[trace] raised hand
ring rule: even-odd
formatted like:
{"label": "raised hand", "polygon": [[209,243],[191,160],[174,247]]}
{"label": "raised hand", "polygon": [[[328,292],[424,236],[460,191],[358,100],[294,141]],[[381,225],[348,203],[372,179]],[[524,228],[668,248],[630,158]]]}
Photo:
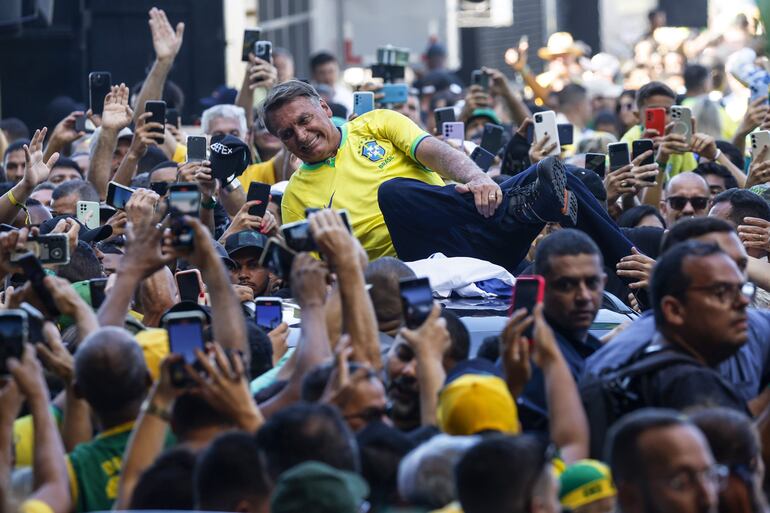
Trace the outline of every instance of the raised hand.
{"label": "raised hand", "polygon": [[325,305],[327,298],[327,286],[329,275],[326,264],[314,258],[309,253],[300,253],[295,258],[292,267],[291,276],[290,280],[293,296],[302,308],[313,306],[317,307]]}
{"label": "raised hand", "polygon": [[531,377],[532,372],[530,360],[530,342],[523,332],[533,323],[533,318],[527,315],[526,309],[520,309],[512,314],[500,337],[501,357],[506,380],[511,394],[515,397],[520,396],[526,384]]}
{"label": "raised hand", "polygon": [[133,111],[129,106],[129,89],[123,82],[118,86],[112,86],[110,91],[105,98],[105,102],[101,120],[102,129],[118,132],[129,125],[133,119]]}
{"label": "raised hand", "polygon": [[357,261],[358,255],[356,241],[348,231],[340,215],[334,211],[326,209],[312,214],[309,218],[309,222],[311,233],[320,250],[328,259],[333,270],[342,262]]}
{"label": "raised hand", "polygon": [[48,129],[44,126],[42,129],[36,130],[31,140],[29,145],[24,145],[26,164],[24,174],[21,182],[30,190],[47,179],[51,170],[59,158],[59,153],[54,153],[46,163],[43,158],[43,143]]}
{"label": "raised hand", "polygon": [[182,21],[178,23],[175,30],[171,25],[164,11],[154,7],[149,12],[149,24],[151,32],[153,46],[156,54],[156,58],[160,61],[173,61],[182,45],[185,25]]}
{"label": "raised hand", "polygon": [[744,246],[747,250],[752,248],[759,249],[766,251],[770,251],[770,222],[760,218],[749,217],[745,217],[742,224],[737,227],[738,234]]}
{"label": "raised hand", "polygon": [[712,161],[715,160],[718,150],[715,138],[706,134],[698,133],[692,134],[691,147],[691,151],[703,157]]}
{"label": "raised hand", "polygon": [[550,142],[551,138],[547,133],[542,138],[536,141],[531,145],[528,153],[531,163],[535,164],[547,157],[557,148],[558,141]]}
{"label": "raised hand", "polygon": [[203,161],[189,161],[182,164],[179,169],[179,181],[197,183],[202,194],[209,197],[214,197],[219,188],[219,181],[213,177],[211,168],[208,159]]}
{"label": "raised hand", "polygon": [[757,185],[770,182],[770,160],[767,160],[769,154],[767,147],[763,147],[757,155],[752,161],[750,166],[748,175],[744,187],[747,188]]}
{"label": "raised hand", "polygon": [[451,342],[447,328],[445,319],[440,316],[441,312],[441,307],[435,303],[429,316],[420,327],[414,330],[403,328],[399,333],[409,344],[413,349],[417,358],[427,358],[442,361],[444,354]]}
{"label": "raised hand", "polygon": [[145,122],[153,114],[149,112],[145,112],[137,117],[135,129],[129,150],[129,152],[137,158],[143,157],[146,153],[149,146],[156,146],[164,141],[164,134],[153,130],[158,129],[164,129],[162,124],[155,122]]}
{"label": "raised hand", "polygon": [[77,131],[75,127],[77,117],[84,115],[84,111],[74,111],[58,123],[51,134],[49,144],[55,144],[59,146],[65,145],[70,143],[85,135],[85,132]]}
{"label": "raised hand", "polygon": [[263,88],[269,89],[276,85],[277,81],[277,70],[274,65],[257,57],[250,53],[249,58],[250,63],[247,72],[247,76],[250,89]]}

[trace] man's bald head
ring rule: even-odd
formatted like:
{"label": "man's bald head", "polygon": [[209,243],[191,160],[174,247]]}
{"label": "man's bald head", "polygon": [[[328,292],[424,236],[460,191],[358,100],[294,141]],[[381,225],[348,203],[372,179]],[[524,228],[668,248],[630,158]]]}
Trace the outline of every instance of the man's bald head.
{"label": "man's bald head", "polygon": [[685,218],[705,216],[710,206],[710,187],[704,178],[692,172],[685,172],[677,175],[668,182],[665,189],[665,197],[660,204],[660,210],[670,228],[677,220]]}
{"label": "man's bald head", "polygon": [[112,327],[103,327],[90,334],[79,346],[75,356],[75,372],[76,388],[78,392],[98,414],[117,412],[130,405],[144,399],[150,381],[149,375],[142,350],[131,334],[122,328]]}

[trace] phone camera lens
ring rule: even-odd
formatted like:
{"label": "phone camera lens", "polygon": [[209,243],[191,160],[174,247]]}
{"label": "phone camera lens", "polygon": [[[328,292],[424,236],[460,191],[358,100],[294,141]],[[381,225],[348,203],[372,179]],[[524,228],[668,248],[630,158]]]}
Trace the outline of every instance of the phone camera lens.
{"label": "phone camera lens", "polygon": [[62,256],[62,252],[61,248],[53,248],[50,253],[52,258],[55,259],[60,259]]}
{"label": "phone camera lens", "polygon": [[535,121],[538,123],[540,123],[542,120],[542,116],[540,115],[536,115],[535,117]]}

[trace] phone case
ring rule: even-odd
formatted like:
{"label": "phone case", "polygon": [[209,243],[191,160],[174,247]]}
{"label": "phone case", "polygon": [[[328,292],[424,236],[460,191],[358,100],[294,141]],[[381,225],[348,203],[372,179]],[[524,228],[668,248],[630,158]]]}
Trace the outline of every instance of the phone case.
{"label": "phone case", "polygon": [[370,91],[363,91],[361,92],[356,92],[353,94],[354,106],[353,110],[355,115],[359,116],[368,112],[374,110],[374,93]]}
{"label": "phone case", "polygon": [[541,141],[547,134],[549,137],[549,144],[556,142],[556,147],[547,155],[553,155],[558,156],[561,152],[561,148],[556,120],[556,114],[552,111],[545,111],[534,114],[534,119],[535,121],[534,128],[535,141]]}
{"label": "phone case", "polygon": [[[770,148],[770,131],[764,130],[758,131],[750,134],[752,160],[756,160],[759,158],[759,154],[765,146],[766,147]],[[766,152],[765,159],[770,159],[770,152]]]}
{"label": "phone case", "polygon": [[[608,151],[610,167],[610,171],[614,171],[623,167],[630,163],[630,157],[628,144],[624,142],[617,143],[612,143],[608,145]],[[617,155],[625,155],[619,161]]]}
{"label": "phone case", "polygon": [[464,130],[465,126],[463,122],[445,122],[442,127],[442,135],[447,139],[453,139],[461,141],[465,140],[464,139]]}
{"label": "phone case", "polygon": [[248,62],[249,60],[248,56],[250,52],[252,52],[254,48],[254,44],[261,39],[261,28],[248,28],[244,30],[244,36],[242,50],[242,62]]}
{"label": "phone case", "polygon": [[660,136],[664,135],[666,122],[666,111],[662,108],[652,108],[646,110],[645,128],[657,130],[657,131]]}
{"label": "phone case", "polygon": [[539,275],[522,275],[517,277],[513,287],[512,293],[511,304],[508,314],[509,316],[513,314],[514,310],[514,306],[516,303],[516,283],[523,280],[530,281],[536,281],[538,284],[538,289],[535,304],[542,303],[544,299],[545,281],[543,277]]}
{"label": "phone case", "polygon": [[482,171],[486,172],[491,166],[494,160],[495,155],[491,153],[482,147],[481,146],[477,146],[470,155],[470,158]]}
{"label": "phone case", "polygon": [[687,143],[691,143],[692,129],[692,115],[691,111],[688,107],[676,106],[672,106],[670,111],[672,120],[674,126],[672,130],[674,133],[678,133],[684,135]]}
{"label": "phone case", "polygon": [[[639,156],[647,151],[654,149],[654,145],[652,140],[646,139],[640,139],[632,142],[632,159],[635,159]],[[642,165],[646,165],[653,164],[655,160],[654,152],[639,164]]]}
{"label": "phone case", "polygon": [[77,219],[89,229],[97,229],[100,225],[100,207],[98,202],[84,201],[78,201],[76,206],[77,210]]}
{"label": "phone case", "polygon": [[249,208],[249,215],[260,217],[264,216],[267,209],[270,195],[270,185],[258,182],[251,182],[247,194],[247,201],[251,201],[260,200],[262,203]]}
{"label": "phone case", "polygon": [[187,136],[187,161],[201,161],[206,159],[206,147],[207,145],[206,138],[202,136]]}
{"label": "phone case", "polygon": [[406,103],[408,98],[408,87],[404,84],[384,84],[380,91],[384,95],[380,102],[384,104],[397,104]]}
{"label": "phone case", "polygon": [[111,74],[108,72],[91,72],[89,75],[89,104],[93,114],[101,115],[103,112],[104,102],[106,95],[110,92],[111,84]]}

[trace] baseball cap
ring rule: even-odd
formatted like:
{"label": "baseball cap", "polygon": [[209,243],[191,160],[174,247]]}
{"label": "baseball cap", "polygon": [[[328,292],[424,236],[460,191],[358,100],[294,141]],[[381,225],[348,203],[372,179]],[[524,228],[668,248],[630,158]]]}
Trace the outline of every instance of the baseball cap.
{"label": "baseball cap", "polygon": [[480,117],[484,117],[490,119],[492,123],[498,124],[498,126],[501,122],[497,114],[493,109],[489,108],[475,108],[467,120],[466,125],[475,119]]}
{"label": "baseball cap", "polygon": [[225,241],[224,248],[228,256],[231,258],[239,251],[246,249],[257,250],[257,256],[259,256],[267,244],[267,237],[260,233],[250,230],[245,230],[243,231],[237,232],[227,237]]}
{"label": "baseball cap", "polygon": [[215,137],[211,140],[209,160],[211,164],[212,175],[223,183],[229,183],[235,177],[240,176],[249,164],[250,158],[250,154],[246,143],[234,136],[228,134],[223,137]]}
{"label": "baseball cap", "polygon": [[317,461],[307,461],[295,466],[282,474],[276,484],[271,500],[271,513],[305,513],[309,511],[316,513],[357,513],[362,503],[369,493],[369,488],[367,484],[361,477],[354,473],[337,469]]}
{"label": "baseball cap", "polygon": [[208,108],[221,104],[234,104],[237,96],[237,90],[224,84],[217,87],[210,96],[199,99],[201,105]]}
{"label": "baseball cap", "polygon": [[212,241],[214,248],[216,252],[224,262],[227,267],[231,268],[236,266],[236,263],[229,257],[227,252],[224,247],[217,241]]}
{"label": "baseball cap", "polygon": [[439,395],[437,413],[439,429],[450,435],[470,435],[486,431],[496,431],[504,433],[515,434],[520,432],[517,408],[505,382],[498,376],[474,374],[466,374],[456,379],[444,387]]}
{"label": "baseball cap", "polygon": [[607,200],[607,193],[602,180],[596,172],[581,168],[573,168],[573,174],[579,178],[592,194],[599,202],[603,202]]}
{"label": "baseball cap", "polygon": [[78,240],[90,243],[104,240],[110,237],[113,232],[112,227],[108,225],[104,225],[94,229],[89,229],[74,216],[65,214],[62,214],[47,220],[39,225],[40,234],[47,234],[51,232],[61,220],[71,218],[80,225],[80,230],[78,236]]}
{"label": "baseball cap", "polygon": [[602,499],[615,496],[617,492],[613,483],[609,467],[603,463],[595,460],[585,459],[578,461],[567,467],[560,476],[560,488],[559,499],[563,507],[574,509]]}

